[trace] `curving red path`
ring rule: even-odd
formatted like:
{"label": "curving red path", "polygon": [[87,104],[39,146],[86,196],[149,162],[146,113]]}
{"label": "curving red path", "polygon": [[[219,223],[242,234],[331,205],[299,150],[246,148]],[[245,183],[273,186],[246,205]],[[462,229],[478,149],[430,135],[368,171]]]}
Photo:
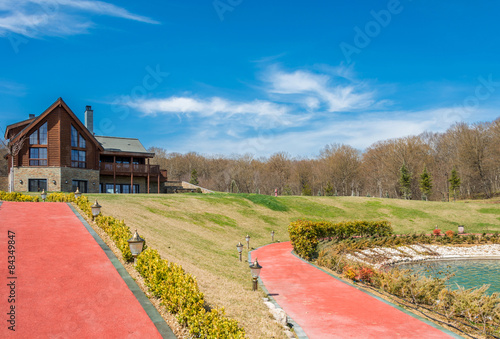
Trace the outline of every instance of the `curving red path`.
{"label": "curving red path", "polygon": [[[118,273],[101,248],[68,206],[64,203],[34,203],[4,202],[0,207],[0,338],[161,338],[160,334],[146,313]],[[8,272],[8,231],[15,231],[15,270],[13,275]],[[9,311],[11,305],[15,305],[15,332],[8,329]],[[15,303],[8,303],[11,280],[15,285]]]}
{"label": "curving red path", "polygon": [[290,242],[267,245],[256,250],[251,253],[253,261],[257,256],[259,263],[263,266],[260,277],[269,293],[284,310],[304,331],[310,339],[347,338],[450,338],[451,336],[432,326],[333,277],[296,257],[291,253],[293,249]]}

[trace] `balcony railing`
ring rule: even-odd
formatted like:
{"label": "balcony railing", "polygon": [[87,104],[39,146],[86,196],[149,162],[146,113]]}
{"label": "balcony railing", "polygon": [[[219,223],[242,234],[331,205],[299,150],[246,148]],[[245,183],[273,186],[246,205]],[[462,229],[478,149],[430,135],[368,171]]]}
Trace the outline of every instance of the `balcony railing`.
{"label": "balcony railing", "polygon": [[[148,165],[138,164],[111,163],[101,162],[100,165],[100,169],[102,174],[111,174],[115,173],[115,168],[117,174],[128,174],[132,173],[135,175],[148,175]],[[159,165],[149,165],[149,173],[152,175],[156,175],[160,174],[160,169]]]}

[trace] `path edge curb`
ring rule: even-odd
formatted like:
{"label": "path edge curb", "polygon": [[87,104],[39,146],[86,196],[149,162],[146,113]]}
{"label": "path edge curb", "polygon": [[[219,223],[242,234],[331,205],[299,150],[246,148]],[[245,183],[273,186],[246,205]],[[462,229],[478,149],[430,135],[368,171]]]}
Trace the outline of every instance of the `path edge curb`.
{"label": "path edge curb", "polygon": [[80,220],[87,230],[105,253],[108,258],[115,268],[120,276],[124,281],[129,289],[136,298],[163,338],[168,339],[178,339],[160,314],[156,308],[130,275],[122,264],[113,252],[71,203],[66,203],[76,216]]}
{"label": "path edge curb", "polygon": [[[293,325],[293,330],[295,333],[297,338],[300,339],[309,339],[305,332],[300,325],[287,314],[287,322]],[[258,284],[266,294],[270,302],[284,311],[283,309],[269,293],[263,282],[259,276],[258,280]],[[270,245],[275,244],[273,243],[265,245],[255,248],[248,252],[248,261],[249,265],[252,262],[251,255],[252,252],[257,250],[260,248]]]}

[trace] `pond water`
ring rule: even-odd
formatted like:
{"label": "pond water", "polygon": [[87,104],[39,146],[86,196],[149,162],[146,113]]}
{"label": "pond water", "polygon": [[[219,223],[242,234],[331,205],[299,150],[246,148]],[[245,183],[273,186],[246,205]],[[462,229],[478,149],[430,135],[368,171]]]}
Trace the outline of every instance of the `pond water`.
{"label": "pond water", "polygon": [[455,276],[451,277],[447,284],[452,289],[457,289],[457,284],[466,288],[480,287],[484,284],[489,284],[491,285],[487,292],[490,294],[494,292],[500,292],[500,259],[482,259],[480,260],[473,259],[469,260],[446,260],[430,261],[400,265],[400,269],[409,269],[413,272],[423,274],[427,276],[437,276],[441,278],[445,277],[448,273],[455,273]]}

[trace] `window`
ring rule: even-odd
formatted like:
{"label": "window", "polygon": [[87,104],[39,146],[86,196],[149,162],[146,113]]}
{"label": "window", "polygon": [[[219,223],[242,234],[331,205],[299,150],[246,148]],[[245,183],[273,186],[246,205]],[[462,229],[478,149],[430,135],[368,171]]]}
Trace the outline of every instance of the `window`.
{"label": "window", "polygon": [[84,168],[86,168],[86,151],[72,150],[71,153],[71,167]]}
{"label": "window", "polygon": [[71,146],[74,147],[78,147],[78,133],[76,129],[72,124],[71,127]]}
{"label": "window", "polygon": [[81,193],[87,193],[88,182],[83,180],[72,180],[72,190],[73,192],[76,191],[77,187]]}
{"label": "window", "polygon": [[38,192],[43,190],[47,190],[47,179],[29,179],[29,191],[32,192]]}
{"label": "window", "polygon": [[30,158],[29,163],[30,166],[47,166],[47,148],[30,148],[29,150],[30,154]]}
{"label": "window", "polygon": [[79,136],[79,147],[82,148],[86,148],[86,142],[84,138],[83,138],[81,134]]}
{"label": "window", "polygon": [[[131,185],[129,184],[116,184],[116,193],[139,193],[140,191],[140,185],[138,184],[134,184],[132,188],[133,192],[130,191]],[[105,192],[103,193],[113,193],[114,184],[109,184],[105,184]]]}
{"label": "window", "polygon": [[35,131],[30,135],[29,140],[30,145],[38,145],[36,144],[43,145],[47,145],[47,122],[45,122],[39,129]]}
{"label": "window", "polygon": [[114,190],[113,184],[106,184],[106,192],[104,193],[112,193],[110,194],[114,193],[113,188]]}
{"label": "window", "polygon": [[45,123],[40,127],[39,132],[39,144],[43,145],[47,145],[47,123]]}

